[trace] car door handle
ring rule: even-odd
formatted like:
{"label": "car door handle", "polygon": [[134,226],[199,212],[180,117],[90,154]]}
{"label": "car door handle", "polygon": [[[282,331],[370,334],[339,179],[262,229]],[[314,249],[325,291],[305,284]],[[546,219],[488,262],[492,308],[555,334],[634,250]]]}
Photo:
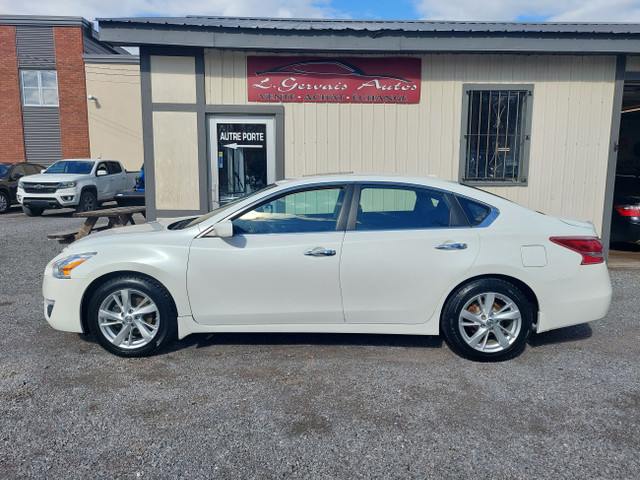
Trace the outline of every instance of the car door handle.
{"label": "car door handle", "polygon": [[317,256],[315,257],[324,256],[334,256],[337,252],[334,250],[317,248],[317,249],[308,250],[304,252],[304,255],[309,256]]}
{"label": "car door handle", "polygon": [[440,244],[435,247],[436,249],[447,250],[462,250],[467,248],[469,246],[465,243],[443,243],[441,244]]}

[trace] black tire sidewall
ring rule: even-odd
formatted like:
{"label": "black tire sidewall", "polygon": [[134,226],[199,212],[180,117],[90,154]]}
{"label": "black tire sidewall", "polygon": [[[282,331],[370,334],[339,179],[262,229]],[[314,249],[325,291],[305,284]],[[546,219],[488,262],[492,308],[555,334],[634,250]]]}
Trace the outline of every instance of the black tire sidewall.
{"label": "black tire sidewall", "polygon": [[0,197],[2,197],[6,200],[5,205],[6,203],[6,208],[2,209],[2,202],[0,202],[0,214],[2,214],[8,212],[11,205],[10,199],[8,194],[3,191],[0,191]]}
{"label": "black tire sidewall", "polygon": [[23,212],[28,216],[33,217],[42,215],[44,208],[38,207],[32,207],[24,206],[23,204]]}
{"label": "black tire sidewall", "polygon": [[[81,194],[79,203],[77,207],[77,212],[82,212],[91,211],[96,209],[98,205],[96,196],[93,192],[89,190],[84,190]],[[90,196],[93,200],[93,208],[89,209],[85,209],[86,198]]]}
{"label": "black tire sidewall", "polygon": [[[501,361],[510,359],[519,355],[524,349],[533,324],[534,314],[531,304],[525,295],[514,285],[504,280],[487,278],[476,280],[460,288],[450,297],[443,310],[441,321],[441,331],[447,343],[451,349],[462,357],[477,361]],[[469,346],[463,338],[458,326],[458,318],[463,307],[472,297],[485,292],[493,292],[505,295],[515,302],[521,314],[521,327],[519,335],[510,347],[499,352],[485,353],[476,350]]]}
{"label": "black tire sidewall", "polygon": [[[103,348],[114,354],[125,357],[142,357],[156,353],[165,345],[177,337],[177,325],[175,309],[167,291],[158,283],[152,280],[136,276],[125,276],[111,279],[98,288],[92,295],[88,309],[88,324],[90,332]],[[115,346],[105,337],[100,329],[98,321],[98,311],[104,299],[116,291],[123,288],[129,288],[137,290],[150,297],[158,308],[160,319],[159,330],[151,342],[141,347],[134,349],[125,349]]]}

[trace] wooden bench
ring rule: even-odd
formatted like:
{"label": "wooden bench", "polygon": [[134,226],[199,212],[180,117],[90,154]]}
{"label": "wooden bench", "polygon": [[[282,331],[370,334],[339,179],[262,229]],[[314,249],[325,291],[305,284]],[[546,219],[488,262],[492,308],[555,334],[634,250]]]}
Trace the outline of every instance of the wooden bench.
{"label": "wooden bench", "polygon": [[[84,224],[77,230],[73,230],[49,234],[46,236],[50,239],[58,240],[60,244],[67,244],[84,237],[95,231],[100,231],[105,229],[122,227],[128,224],[136,224],[132,216],[136,213],[140,213],[144,215],[146,208],[143,206],[131,206],[127,207],[120,207],[76,213],[72,216],[77,217],[85,218]],[[108,223],[104,225],[95,226],[100,218],[104,218],[108,219]]]}
{"label": "wooden bench", "polygon": [[[64,244],[68,244],[88,234],[79,235],[82,230],[82,226],[80,229],[65,231],[47,235],[47,238],[50,239],[58,240],[59,243]],[[96,226],[92,228],[90,233],[105,230],[112,227],[108,224]]]}

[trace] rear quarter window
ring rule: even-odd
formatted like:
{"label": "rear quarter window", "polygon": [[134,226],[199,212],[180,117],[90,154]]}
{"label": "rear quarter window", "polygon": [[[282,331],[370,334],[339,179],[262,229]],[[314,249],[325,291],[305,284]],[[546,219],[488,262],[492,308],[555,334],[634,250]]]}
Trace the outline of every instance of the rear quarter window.
{"label": "rear quarter window", "polygon": [[488,217],[491,212],[491,208],[486,205],[469,199],[464,197],[457,196],[457,199],[463,210],[468,219],[471,226],[475,226],[479,225]]}

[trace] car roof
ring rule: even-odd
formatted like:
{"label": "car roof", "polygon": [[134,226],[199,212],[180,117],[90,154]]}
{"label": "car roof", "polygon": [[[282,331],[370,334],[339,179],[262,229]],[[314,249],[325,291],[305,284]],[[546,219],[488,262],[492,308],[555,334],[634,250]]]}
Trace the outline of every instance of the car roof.
{"label": "car roof", "polygon": [[340,182],[375,183],[392,183],[417,185],[435,189],[442,190],[465,196],[499,207],[499,205],[514,204],[511,201],[499,196],[484,191],[479,189],[463,185],[455,181],[441,179],[435,176],[412,176],[397,174],[346,173],[312,175],[304,177],[287,179],[276,182],[277,186],[288,187]]}

